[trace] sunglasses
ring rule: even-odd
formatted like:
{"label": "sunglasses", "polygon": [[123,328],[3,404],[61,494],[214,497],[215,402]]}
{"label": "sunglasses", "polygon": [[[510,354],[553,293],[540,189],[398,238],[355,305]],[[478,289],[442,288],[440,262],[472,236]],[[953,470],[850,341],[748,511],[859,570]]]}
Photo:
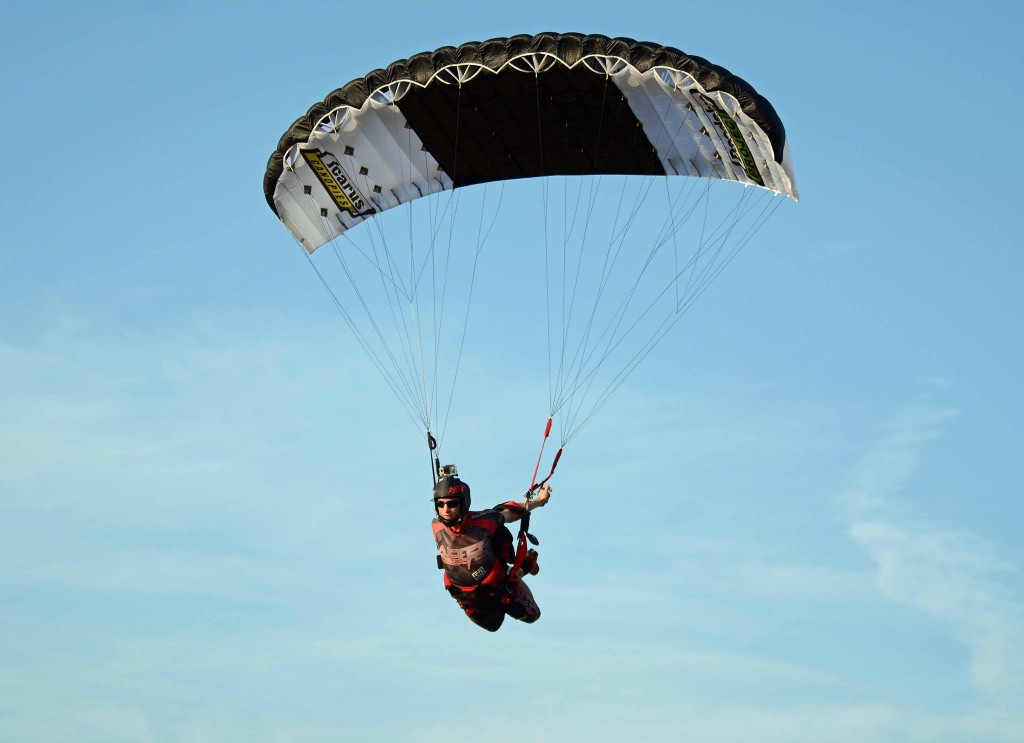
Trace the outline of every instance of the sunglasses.
{"label": "sunglasses", "polygon": [[443,508],[447,508],[452,509],[461,507],[461,500],[437,500],[436,503],[439,509]]}

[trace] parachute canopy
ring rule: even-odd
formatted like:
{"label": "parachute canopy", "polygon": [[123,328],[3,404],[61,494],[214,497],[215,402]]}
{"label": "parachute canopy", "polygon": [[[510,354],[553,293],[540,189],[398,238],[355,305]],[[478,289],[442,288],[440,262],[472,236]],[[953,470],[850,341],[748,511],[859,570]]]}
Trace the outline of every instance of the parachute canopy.
{"label": "parachute canopy", "polygon": [[797,198],[792,165],[783,125],[771,104],[743,80],[725,69],[671,47],[597,35],[543,33],[492,39],[418,54],[358,78],[331,93],[288,129],[269,161],[263,185],[268,204],[309,253],[375,214],[426,195],[473,184],[538,176],[615,174],[692,176],[735,181]]}
{"label": "parachute canopy", "polygon": [[305,253],[339,313],[411,418],[443,440],[467,338],[481,337],[470,332],[470,306],[484,245],[499,244],[487,257],[487,296],[494,307],[483,333],[523,361],[548,356],[549,416],[559,415],[563,444],[574,437],[754,235],[784,197],[798,198],[785,130],[772,105],[745,81],[719,66],[671,47],[597,35],[543,33],[473,42],[414,55],[351,81],[316,104],[287,130],[269,161],[264,179],[265,198]]}

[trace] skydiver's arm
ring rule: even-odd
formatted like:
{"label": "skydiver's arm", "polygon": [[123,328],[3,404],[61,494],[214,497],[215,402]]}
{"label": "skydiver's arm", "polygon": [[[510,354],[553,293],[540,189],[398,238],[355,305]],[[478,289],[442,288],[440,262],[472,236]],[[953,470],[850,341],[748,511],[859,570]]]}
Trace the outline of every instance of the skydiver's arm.
{"label": "skydiver's arm", "polygon": [[522,502],[510,501],[495,506],[494,509],[502,513],[506,524],[520,520],[526,512],[531,512],[546,505],[550,497],[551,489],[550,485],[545,485],[540,489],[532,500]]}

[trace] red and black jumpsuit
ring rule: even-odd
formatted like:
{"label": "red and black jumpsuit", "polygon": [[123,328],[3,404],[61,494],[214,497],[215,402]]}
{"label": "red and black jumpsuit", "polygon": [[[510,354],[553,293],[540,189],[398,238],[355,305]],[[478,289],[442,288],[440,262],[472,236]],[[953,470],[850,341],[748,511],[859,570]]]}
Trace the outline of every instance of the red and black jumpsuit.
{"label": "red and black jumpsuit", "polygon": [[519,584],[516,596],[507,604],[502,603],[509,564],[515,560],[515,549],[512,535],[504,525],[504,517],[499,510],[470,511],[458,525],[446,526],[436,517],[431,524],[444,571],[445,587],[473,622],[491,632],[500,628],[506,614],[518,620],[531,623],[540,618],[540,611],[528,586],[523,581]]}

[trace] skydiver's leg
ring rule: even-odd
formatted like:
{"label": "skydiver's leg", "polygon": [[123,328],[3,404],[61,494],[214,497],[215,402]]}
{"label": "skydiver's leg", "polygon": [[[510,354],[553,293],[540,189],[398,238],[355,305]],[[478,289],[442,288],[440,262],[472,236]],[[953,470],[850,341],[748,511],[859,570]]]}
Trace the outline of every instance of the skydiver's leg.
{"label": "skydiver's leg", "polygon": [[541,614],[539,607],[535,601],[532,592],[525,582],[519,584],[518,592],[515,600],[507,607],[506,612],[515,619],[528,623],[532,623],[538,620]]}
{"label": "skydiver's leg", "polygon": [[488,631],[493,632],[497,631],[501,626],[505,617],[505,607],[499,603],[477,603],[471,604],[467,603],[463,605],[464,611],[471,621]]}

